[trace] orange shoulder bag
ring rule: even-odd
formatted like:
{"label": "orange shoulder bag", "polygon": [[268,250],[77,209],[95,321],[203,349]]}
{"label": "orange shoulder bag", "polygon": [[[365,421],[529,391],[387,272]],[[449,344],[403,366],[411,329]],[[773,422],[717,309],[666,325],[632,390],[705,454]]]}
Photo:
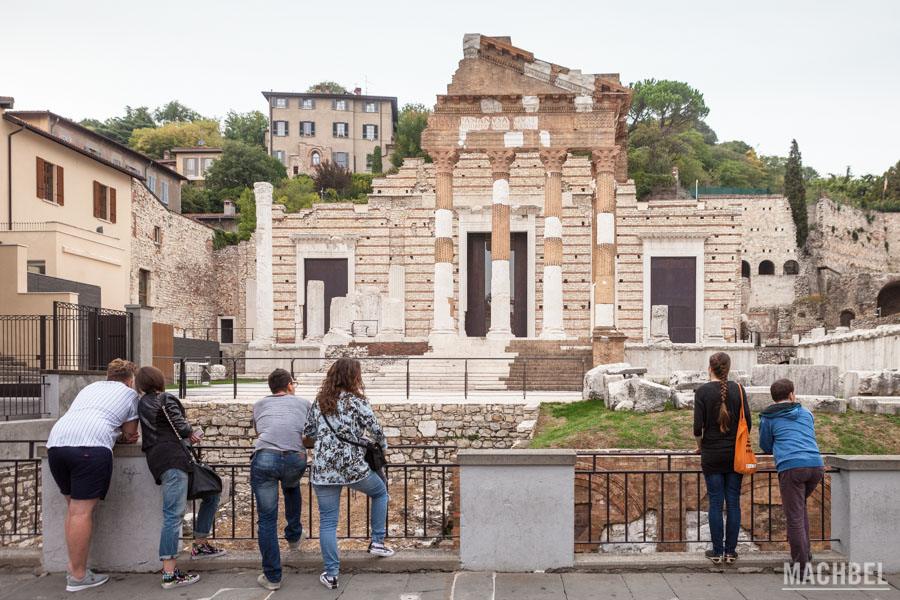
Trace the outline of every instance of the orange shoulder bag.
{"label": "orange shoulder bag", "polygon": [[740,415],[737,430],[735,446],[734,465],[734,471],[741,474],[752,474],[756,472],[757,468],[757,459],[751,445],[748,425],[745,419],[744,404],[744,395],[742,386],[738,384],[740,396]]}

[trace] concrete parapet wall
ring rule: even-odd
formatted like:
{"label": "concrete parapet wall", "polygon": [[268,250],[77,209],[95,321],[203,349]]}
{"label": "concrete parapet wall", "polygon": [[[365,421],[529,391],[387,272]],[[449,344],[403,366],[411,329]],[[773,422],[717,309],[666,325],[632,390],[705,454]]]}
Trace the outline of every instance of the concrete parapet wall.
{"label": "concrete parapet wall", "polygon": [[809,359],[815,365],[836,365],[841,371],[860,370],[893,369],[900,365],[900,325],[882,325],[874,329],[856,330],[840,333],[833,333],[822,337],[800,341],[797,350],[797,357]]}
{"label": "concrete parapet wall", "polygon": [[831,535],[838,540],[831,545],[833,549],[844,554],[850,563],[882,563],[885,573],[900,573],[900,503],[896,502],[900,494],[900,455],[869,456],[863,455],[838,455],[825,457],[826,465],[840,470],[831,474]]}
{"label": "concrete parapet wall", "polygon": [[814,364],[810,365],[799,365],[758,365],[752,369],[751,379],[753,386],[769,386],[777,380],[782,379],[790,379],[794,383],[796,395],[838,396],[841,390],[839,369],[834,366]]}
{"label": "concrete parapet wall", "polygon": [[[138,445],[115,446],[111,485],[106,500],[99,503],[94,514],[94,528],[88,565],[100,571],[125,572],[151,572],[159,570],[161,565],[158,559],[159,538],[162,524],[162,488],[156,485],[146,463],[144,455]],[[41,448],[39,452],[41,458],[43,551],[43,569],[49,572],[61,572],[67,569],[67,552],[64,530],[66,503],[50,473],[45,449]]]}
{"label": "concrete parapet wall", "polygon": [[83,388],[92,383],[106,379],[106,373],[102,371],[61,371],[45,371],[44,375],[47,386],[45,391],[47,400],[46,408],[52,418],[59,418],[66,412],[77,395]]}
{"label": "concrete parapet wall", "polygon": [[463,450],[459,452],[461,505],[460,558],[463,569],[482,571],[530,571],[572,567],[574,562],[574,470],[576,455],[574,450],[530,450],[508,451]]}

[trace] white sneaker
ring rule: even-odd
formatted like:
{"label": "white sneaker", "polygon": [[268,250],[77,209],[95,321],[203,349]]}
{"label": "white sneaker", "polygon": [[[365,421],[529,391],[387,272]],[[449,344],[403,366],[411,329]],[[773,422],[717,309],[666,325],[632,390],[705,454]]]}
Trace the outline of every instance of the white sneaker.
{"label": "white sneaker", "polygon": [[261,573],[257,579],[258,584],[265,589],[273,591],[281,588],[281,582],[273,582],[269,581],[265,574]]}
{"label": "white sneaker", "polygon": [[319,581],[328,589],[338,589],[338,579],[335,575],[334,577],[330,576],[325,572],[322,572],[320,576]]}
{"label": "white sneaker", "polygon": [[381,557],[390,557],[395,554],[394,550],[386,546],[382,543],[371,542],[368,548],[368,553]]}
{"label": "white sneaker", "polygon": [[76,592],[95,587],[105,584],[109,579],[108,575],[104,575],[95,573],[89,569],[87,569],[83,578],[79,580],[68,574],[66,576],[66,591],[71,592]]}

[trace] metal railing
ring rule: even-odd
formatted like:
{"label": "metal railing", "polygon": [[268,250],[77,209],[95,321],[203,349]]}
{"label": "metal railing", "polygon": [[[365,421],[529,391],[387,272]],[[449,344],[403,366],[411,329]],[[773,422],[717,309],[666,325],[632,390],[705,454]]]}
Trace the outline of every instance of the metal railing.
{"label": "metal railing", "polygon": [[[582,391],[585,372],[590,368],[589,360],[582,357],[544,356],[520,356],[516,359],[497,357],[481,357],[389,356],[383,355],[354,357],[362,363],[364,383],[368,389],[385,391],[409,398],[416,394],[427,393],[458,394],[467,399],[472,392],[516,392],[527,398],[529,391]],[[220,364],[226,367],[227,379],[219,380],[221,384],[231,384],[232,398],[238,398],[240,379],[256,379],[263,382],[269,371],[277,367],[287,367],[299,384],[317,387],[328,368],[338,358],[302,357],[170,357],[158,356],[153,359],[173,360],[175,373],[165,375],[178,383],[179,398],[186,399],[188,389],[199,384],[212,384],[190,365],[195,362],[204,365]]]}
{"label": "metal railing", "polygon": [[181,338],[200,339],[204,339],[208,341],[217,341],[221,343],[246,343],[252,341],[253,337],[253,328],[238,328],[224,329],[217,327],[186,328],[181,331]]}
{"label": "metal railing", "polygon": [[[576,548],[593,552],[598,545],[646,544],[676,550],[678,546],[707,544],[710,538],[702,534],[708,503],[699,454],[689,452],[579,451],[576,466]],[[741,495],[743,536],[739,541],[762,545],[781,544],[787,541],[783,522],[777,476],[771,456],[757,455],[761,466],[756,473],[744,477]],[[811,542],[831,542],[830,531],[830,474],[838,469],[829,468],[823,481],[810,498]],[[773,502],[773,486],[778,499]]]}
{"label": "metal railing", "polygon": [[[390,496],[386,522],[388,536],[395,539],[440,541],[458,538],[458,529],[454,520],[458,464],[455,460],[456,447],[448,445],[410,445],[391,448],[388,452],[389,463],[385,468]],[[5,455],[20,453],[22,458],[0,458],[0,545],[42,536],[40,459],[35,454],[36,446],[45,442],[39,440],[23,441],[0,441],[0,449]],[[258,515],[250,484],[250,458],[254,448],[216,445],[197,446],[198,455],[217,471],[223,480],[226,496],[221,499],[214,524],[212,537],[219,540],[256,540]],[[371,532],[369,497],[346,488],[342,496],[342,521],[337,530],[340,539],[367,539]],[[302,519],[306,537],[313,539],[318,536],[319,525],[317,504],[310,480],[311,466],[300,480],[303,502]],[[199,502],[193,501],[189,510],[196,516]],[[421,453],[421,459],[412,459],[412,453]]]}

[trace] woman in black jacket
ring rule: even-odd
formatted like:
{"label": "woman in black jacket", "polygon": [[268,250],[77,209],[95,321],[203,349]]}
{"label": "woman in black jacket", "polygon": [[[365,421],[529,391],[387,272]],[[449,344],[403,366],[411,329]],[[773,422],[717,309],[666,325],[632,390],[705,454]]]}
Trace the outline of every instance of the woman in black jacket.
{"label": "woman in black jacket", "polygon": [[[701,458],[701,465],[706,483],[709,507],[708,518],[713,548],[704,554],[714,563],[719,565],[723,560],[730,565],[738,559],[736,549],[741,520],[740,497],[741,493],[742,475],[734,471],[735,444],[742,396],[748,429],[751,423],[749,406],[743,388],[737,383],[728,381],[730,358],[726,353],[720,352],[712,355],[709,360],[709,371],[710,381],[695,390],[694,411],[694,433]],[[723,525],[723,502],[728,512]]]}
{"label": "woman in black jacket", "polygon": [[[186,511],[189,476],[191,465],[184,442],[198,443],[202,436],[202,431],[193,429],[186,419],[185,410],[177,397],[165,392],[165,383],[163,373],[155,367],[142,367],[136,374],[135,387],[142,396],[138,407],[142,436],[142,446],[149,468],[157,483],[163,487],[163,525],[160,538],[159,555],[163,564],[162,587],[168,589],[192,584],[199,580],[199,575],[184,572],[177,568],[176,558],[179,553],[183,519]],[[190,558],[211,558],[224,555],[225,551],[211,545],[207,539],[211,532],[219,500],[219,495],[202,499],[193,527],[194,538]]]}

